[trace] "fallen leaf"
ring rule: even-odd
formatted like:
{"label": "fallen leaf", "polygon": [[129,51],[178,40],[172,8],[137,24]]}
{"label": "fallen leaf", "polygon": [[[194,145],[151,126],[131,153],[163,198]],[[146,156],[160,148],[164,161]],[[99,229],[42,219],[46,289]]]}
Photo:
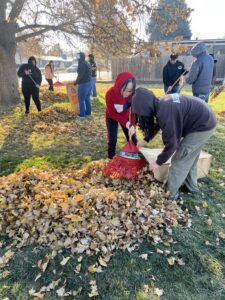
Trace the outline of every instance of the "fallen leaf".
{"label": "fallen leaf", "polygon": [[36,277],[34,281],[36,282],[42,275],[40,272]]}
{"label": "fallen leaf", "polygon": [[93,274],[94,272],[95,274],[97,270],[96,269],[96,264],[92,264],[94,265],[90,265],[88,268],[88,271]]}
{"label": "fallen leaf", "polygon": [[185,263],[182,258],[178,258],[177,261],[178,265],[182,265],[181,266],[185,265]]}
{"label": "fallen leaf", "polygon": [[174,265],[175,263],[175,258],[171,256],[172,257],[167,258],[167,260],[169,264],[170,265]]}
{"label": "fallen leaf", "polygon": [[60,265],[65,266],[70,258],[69,256],[65,258],[63,258],[63,259],[60,263]]}
{"label": "fallen leaf", "polygon": [[80,273],[81,269],[81,264],[78,264],[75,269],[75,271],[74,269],[75,273]]}
{"label": "fallen leaf", "polygon": [[138,256],[144,260],[147,260],[148,258],[148,254],[142,254]]}
{"label": "fallen leaf", "polygon": [[98,260],[101,266],[106,267],[107,267],[107,264],[105,260],[104,260],[101,256]]}
{"label": "fallen leaf", "polygon": [[64,297],[65,291],[65,287],[63,286],[57,290],[56,291],[57,295],[60,297]]}
{"label": "fallen leaf", "polygon": [[210,227],[212,224],[212,219],[210,218],[207,220],[207,223]]}
{"label": "fallen leaf", "polygon": [[156,288],[155,287],[154,292],[155,294],[160,297],[163,295],[164,291],[162,289]]}

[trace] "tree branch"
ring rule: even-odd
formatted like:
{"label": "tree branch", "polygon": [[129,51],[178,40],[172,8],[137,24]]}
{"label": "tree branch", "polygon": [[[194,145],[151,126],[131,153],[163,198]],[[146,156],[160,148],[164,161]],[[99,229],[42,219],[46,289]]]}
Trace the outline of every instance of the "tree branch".
{"label": "tree branch", "polygon": [[16,20],[19,16],[22,10],[23,6],[27,0],[15,0],[14,4],[10,4],[12,5],[12,8],[8,18],[9,21],[12,22],[16,21]]}

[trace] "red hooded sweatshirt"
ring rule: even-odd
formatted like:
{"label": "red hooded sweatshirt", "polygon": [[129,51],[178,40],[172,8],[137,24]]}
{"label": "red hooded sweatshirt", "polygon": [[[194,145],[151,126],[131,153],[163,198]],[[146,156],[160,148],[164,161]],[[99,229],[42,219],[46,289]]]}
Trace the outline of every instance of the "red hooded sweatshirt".
{"label": "red hooded sweatshirt", "polygon": [[[132,95],[126,98],[123,98],[121,94],[121,89],[123,85],[127,80],[131,78],[135,78],[134,74],[133,73],[125,72],[121,72],[117,77],[114,86],[113,86],[107,91],[106,96],[106,118],[110,118],[117,121],[123,126],[125,127],[127,122],[129,121],[129,116],[131,109],[131,108],[128,109],[119,113],[116,110],[114,105],[116,104],[123,105],[127,102],[131,101]],[[134,116],[132,113],[131,118],[131,123],[133,126],[134,122]]]}

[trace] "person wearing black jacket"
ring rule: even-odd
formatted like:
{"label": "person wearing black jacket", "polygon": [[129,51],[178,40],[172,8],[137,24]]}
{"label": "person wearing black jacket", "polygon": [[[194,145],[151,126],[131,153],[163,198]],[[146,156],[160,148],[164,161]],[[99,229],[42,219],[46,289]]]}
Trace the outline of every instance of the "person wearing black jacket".
{"label": "person wearing black jacket", "polygon": [[91,104],[90,97],[92,88],[91,77],[91,69],[90,65],[85,59],[85,54],[81,51],[78,55],[78,66],[77,73],[78,73],[76,81],[75,80],[74,85],[78,85],[78,99],[80,108],[80,112],[79,117],[82,119],[86,119],[84,118],[91,115]]}
{"label": "person wearing black jacket", "polygon": [[[163,76],[164,90],[166,94],[177,93],[179,90],[179,86],[181,86],[183,81],[182,78],[179,80],[178,79],[184,72],[185,71],[184,64],[178,60],[178,55],[174,54],[170,54],[170,59],[163,69]],[[173,87],[173,85],[177,80],[177,82]]]}
{"label": "person wearing black jacket", "polygon": [[27,115],[29,113],[30,105],[30,100],[31,96],[36,106],[38,111],[41,111],[41,103],[39,97],[39,89],[42,81],[42,77],[41,72],[37,66],[36,65],[36,60],[34,56],[32,56],[28,59],[28,63],[26,64],[22,64],[17,73],[18,77],[22,77],[22,92],[24,97],[25,107],[26,111],[25,112]]}
{"label": "person wearing black jacket", "polygon": [[136,115],[136,119],[140,129],[144,132],[145,138],[137,144],[138,148],[144,145],[151,140],[160,129],[162,130],[162,137],[164,148],[157,158],[157,160],[150,165],[150,170],[154,171],[160,166],[164,164],[173,155],[169,172],[167,186],[171,200],[175,200],[179,197],[178,190],[183,183],[191,193],[199,192],[197,181],[197,163],[202,148],[214,132],[216,125],[216,119],[214,114],[209,106],[204,101],[200,101],[198,97],[176,94],[166,95],[158,99],[152,92],[142,88],[138,88],[135,93],[132,99],[132,112]]}
{"label": "person wearing black jacket", "polygon": [[97,97],[96,84],[97,71],[97,67],[96,63],[94,59],[94,55],[93,54],[89,54],[89,61],[91,68],[92,85],[92,95],[95,99]]}

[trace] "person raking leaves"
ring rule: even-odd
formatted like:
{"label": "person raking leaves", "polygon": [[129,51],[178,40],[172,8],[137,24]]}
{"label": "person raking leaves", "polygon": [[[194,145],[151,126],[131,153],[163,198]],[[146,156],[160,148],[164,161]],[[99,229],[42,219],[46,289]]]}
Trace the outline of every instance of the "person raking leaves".
{"label": "person raking leaves", "polygon": [[32,56],[28,59],[28,63],[26,64],[22,64],[17,73],[18,77],[22,77],[22,91],[24,98],[26,112],[24,113],[29,114],[30,106],[30,100],[31,96],[36,106],[38,111],[41,111],[41,103],[39,97],[39,89],[42,81],[42,77],[40,69],[37,66],[36,60],[34,56]]}
{"label": "person raking leaves", "polygon": [[107,91],[106,96],[106,122],[108,137],[108,158],[111,159],[115,156],[117,140],[118,130],[118,125],[119,123],[128,142],[129,140],[129,135],[128,128],[132,135],[132,140],[135,145],[137,144],[137,140],[134,128],[134,117],[131,113],[131,98],[135,91],[136,85],[136,80],[134,74],[127,72],[121,72],[117,77],[113,86]]}
{"label": "person raking leaves", "polygon": [[202,148],[212,135],[216,126],[216,119],[214,114],[209,106],[204,101],[200,101],[198,97],[176,94],[165,95],[159,99],[149,90],[142,88],[138,88],[135,93],[132,99],[132,111],[136,116],[136,121],[145,136],[144,140],[138,142],[137,147],[139,148],[143,146],[152,139],[161,128],[162,132],[162,140],[165,147],[157,158],[157,160],[150,165],[150,170],[154,171],[163,164],[173,155],[169,171],[167,185],[167,189],[170,195],[170,200],[177,200],[179,196],[179,189],[183,183],[190,192],[195,193],[199,192],[197,181],[197,163]]}

